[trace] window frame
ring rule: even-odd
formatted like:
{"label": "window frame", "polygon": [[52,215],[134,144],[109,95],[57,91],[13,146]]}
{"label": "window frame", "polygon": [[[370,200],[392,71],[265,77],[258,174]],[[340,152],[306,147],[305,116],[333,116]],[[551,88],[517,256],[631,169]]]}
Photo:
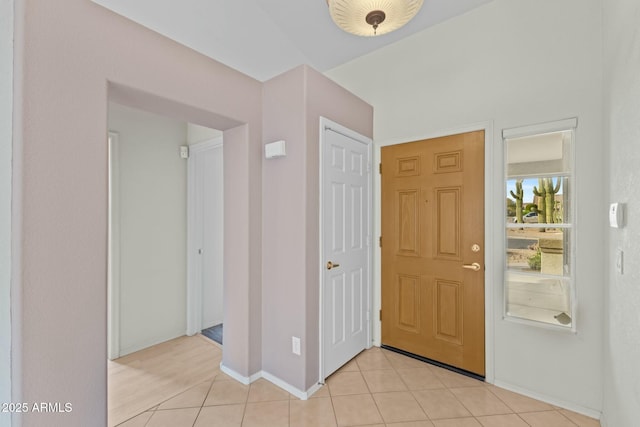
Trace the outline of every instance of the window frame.
{"label": "window frame", "polygon": [[[576,117],[562,120],[510,128],[502,130],[503,157],[502,208],[503,251],[502,286],[503,293],[502,320],[562,332],[577,333],[577,320],[578,296],[576,280],[576,268],[577,214],[578,203],[576,195],[579,184],[576,179],[576,161],[575,150],[576,136],[578,121]],[[507,230],[515,227],[509,227],[507,220],[507,201],[505,195],[508,181],[515,178],[508,175],[508,140],[550,133],[571,131],[570,146],[568,152],[569,173],[563,176],[571,183],[567,200],[570,208],[568,213],[568,217],[564,217],[561,229],[569,231],[569,237],[563,245],[563,251],[567,251],[569,267],[568,271],[559,276],[569,284],[569,300],[571,324],[567,326],[512,315],[508,313],[508,278],[509,268],[507,263],[508,235]],[[539,225],[525,223],[523,228],[539,228]]]}

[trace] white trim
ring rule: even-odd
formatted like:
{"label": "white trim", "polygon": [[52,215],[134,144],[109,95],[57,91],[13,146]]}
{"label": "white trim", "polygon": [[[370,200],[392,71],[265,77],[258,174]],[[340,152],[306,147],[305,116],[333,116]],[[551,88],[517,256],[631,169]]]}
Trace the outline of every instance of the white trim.
{"label": "white trim", "polygon": [[186,335],[191,336],[200,332],[202,328],[202,266],[197,261],[199,257],[197,251],[202,233],[202,225],[196,208],[198,204],[200,187],[197,182],[197,169],[195,164],[196,154],[223,146],[223,137],[221,136],[191,145],[189,149],[187,180],[187,272],[186,325]]}
{"label": "white trim", "polygon": [[496,244],[496,234],[495,205],[492,198],[495,191],[495,180],[491,173],[498,173],[498,180],[500,175],[499,168],[495,168],[494,139],[493,122],[487,122],[482,125],[485,133],[485,140],[484,144],[485,152],[484,180],[485,206],[485,311],[485,381],[492,384],[495,379],[495,313],[494,302],[495,294],[494,283],[502,283],[494,280],[496,274],[502,274],[502,257],[495,256],[496,247],[502,252],[503,248]]}
{"label": "white trim", "polygon": [[323,156],[324,135],[325,129],[324,118],[320,115],[319,124],[319,142],[318,146],[319,154],[319,191],[318,195],[319,205],[319,256],[318,263],[319,285],[319,354],[318,381],[324,384],[325,380],[324,373],[325,370],[324,365],[325,361],[324,352],[324,317],[323,313],[324,307],[324,270],[323,272],[324,254],[323,235],[324,231],[323,220],[324,222],[323,207],[323,181],[324,177],[323,170],[324,165]]}
{"label": "white trim", "polygon": [[534,135],[537,134],[541,134],[577,128],[578,121],[577,118],[569,118],[555,121],[523,126],[507,129],[503,129],[502,134],[502,139],[510,139]]}
{"label": "white trim", "polygon": [[[502,320],[506,322],[528,326],[540,329],[544,329],[562,334],[572,335],[576,335],[577,331],[571,328],[562,325],[558,325],[514,316],[510,316],[503,312]],[[572,320],[575,316],[572,309]],[[505,296],[504,306],[506,307],[506,298]],[[502,311],[507,311],[504,307]],[[502,286],[505,286],[504,282]]]}
{"label": "white trim", "polygon": [[[0,2],[0,72],[3,77],[0,85],[0,236],[4,236],[0,240],[0,379],[0,402],[14,402],[18,399],[12,399],[12,380],[13,376],[12,351],[14,336],[12,328],[16,320],[12,311],[15,303],[12,288],[13,284],[12,277],[13,272],[12,257],[12,242],[15,238],[12,226],[12,173],[13,138],[14,102],[14,0]],[[7,427],[11,425],[12,414],[0,413],[0,426]]]}
{"label": "white trim", "polygon": [[109,163],[108,226],[109,230],[108,237],[108,267],[107,271],[108,289],[108,313],[109,317],[108,326],[108,358],[112,360],[117,359],[121,355],[120,342],[120,290],[121,286],[120,279],[120,244],[121,240],[120,227],[120,208],[119,204],[120,198],[119,145],[119,136],[117,132],[108,131],[108,138]]}
{"label": "white trim", "polygon": [[[417,135],[410,137],[393,138],[374,143],[374,164],[376,168],[381,161],[381,147],[421,140],[441,137],[483,130],[485,134],[484,148],[485,156],[484,178],[485,182],[485,288],[485,382],[493,383],[495,376],[495,326],[494,307],[495,283],[502,284],[502,255],[495,256],[497,221],[493,221],[495,202],[495,182],[502,179],[502,174],[494,169],[494,126],[492,121],[486,121],[427,134]],[[374,244],[374,262],[375,266],[373,280],[373,313],[377,313],[381,307],[381,250],[378,244]],[[374,241],[381,235],[381,178],[379,173],[374,173],[374,195],[376,199],[373,205],[374,219]],[[381,346],[381,323],[378,316],[373,315],[374,336],[373,345]]]}
{"label": "white trim", "polygon": [[227,375],[231,377],[235,380],[245,385],[248,385],[263,377],[262,376],[262,370],[248,377],[244,376],[240,374],[234,370],[225,366],[222,361],[220,363],[220,370]]}
{"label": "white trim", "polygon": [[125,347],[120,347],[118,357],[123,357],[136,352],[183,336],[184,332],[181,328],[174,328],[174,330],[172,331],[157,335],[150,338],[138,341],[132,345]]}
{"label": "white trim", "polygon": [[305,395],[304,398],[300,397],[301,400],[306,400],[309,398],[323,387],[324,385],[325,384],[319,382],[311,386],[305,393],[304,391]]}
{"label": "white trim", "polygon": [[219,136],[214,138],[196,143],[189,145],[189,150],[190,156],[192,153],[206,151],[213,148],[223,147],[223,137]]}
{"label": "white trim", "polygon": [[325,142],[325,131],[330,130],[341,134],[366,145],[368,158],[367,172],[369,183],[369,203],[367,219],[368,223],[367,229],[368,259],[367,307],[367,344],[365,348],[370,348],[373,341],[372,323],[375,316],[372,316],[373,272],[373,252],[374,240],[372,231],[373,227],[373,198],[374,190],[372,178],[373,174],[373,140],[326,118],[321,116],[319,122],[319,198],[319,279],[320,283],[319,290],[319,381],[318,389],[325,381],[324,332],[324,300],[323,296],[324,282],[324,275],[326,271],[323,267],[325,263],[323,249],[324,218],[323,211],[324,206],[323,199],[323,170],[324,164],[323,149]]}
{"label": "white trim", "polygon": [[282,389],[293,395],[301,400],[306,400],[323,385],[317,383],[307,391],[302,391],[284,381],[277,377],[265,371],[261,371],[262,378],[272,383]]}
{"label": "white trim", "polygon": [[[570,220],[568,224],[558,227],[570,230],[569,238],[570,258],[570,271],[568,276],[570,285],[571,325],[570,327],[545,323],[525,318],[507,315],[507,304],[506,279],[507,265],[503,265],[501,281],[503,289],[502,314],[503,321],[507,321],[563,333],[577,334],[577,313],[578,305],[576,275],[576,252],[578,237],[576,232],[578,228],[577,203],[578,184],[576,178],[577,174],[575,149],[578,117],[517,127],[503,130],[501,139],[503,154],[503,175],[501,184],[504,189],[508,179],[506,166],[507,148],[506,140],[554,132],[572,131],[570,145],[570,169],[569,179],[571,183],[571,191],[569,196],[570,204]],[[503,244],[506,251],[507,241],[506,228],[513,228],[513,224],[507,224],[504,215],[500,214],[502,225]],[[506,199],[503,194],[501,202],[502,206],[502,212],[506,212]],[[523,228],[535,228],[535,224],[522,224]],[[504,251],[500,256],[504,259]]]}
{"label": "white trim", "polygon": [[500,381],[496,381],[494,385],[500,388],[514,392],[531,398],[537,400],[565,409],[593,418],[600,420],[602,416],[602,412],[594,409],[584,407],[571,402],[569,402],[542,394],[524,388]]}
{"label": "white trim", "polygon": [[302,391],[283,380],[265,371],[260,371],[248,377],[241,375],[234,370],[225,366],[220,362],[220,370],[227,375],[244,385],[248,385],[262,378],[293,395],[301,400],[307,400],[323,386],[319,383],[315,384],[306,391]]}

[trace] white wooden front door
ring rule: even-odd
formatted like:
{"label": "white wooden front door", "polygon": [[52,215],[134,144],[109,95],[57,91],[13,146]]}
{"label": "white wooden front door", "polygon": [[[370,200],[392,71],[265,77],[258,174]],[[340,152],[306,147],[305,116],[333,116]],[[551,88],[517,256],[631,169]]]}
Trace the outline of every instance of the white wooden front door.
{"label": "white wooden front door", "polygon": [[321,373],[322,381],[328,376],[370,345],[369,309],[370,305],[371,205],[371,140],[334,123],[323,120],[321,144],[322,166],[321,176],[322,208],[322,313],[323,365]]}

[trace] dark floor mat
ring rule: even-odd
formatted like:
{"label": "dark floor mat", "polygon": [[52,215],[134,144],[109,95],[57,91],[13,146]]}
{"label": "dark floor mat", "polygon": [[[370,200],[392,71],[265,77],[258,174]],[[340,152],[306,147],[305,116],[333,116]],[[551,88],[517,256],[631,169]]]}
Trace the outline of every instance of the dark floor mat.
{"label": "dark floor mat", "polygon": [[201,333],[205,336],[218,343],[221,345],[223,344],[223,324],[221,324],[202,330]]}

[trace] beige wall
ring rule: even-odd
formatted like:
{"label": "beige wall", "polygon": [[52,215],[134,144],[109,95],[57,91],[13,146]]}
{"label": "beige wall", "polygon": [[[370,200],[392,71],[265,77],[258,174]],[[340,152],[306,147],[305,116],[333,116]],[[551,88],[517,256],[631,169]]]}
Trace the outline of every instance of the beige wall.
{"label": "beige wall", "polygon": [[232,290],[224,293],[227,304],[236,310],[225,313],[225,328],[233,338],[225,342],[225,361],[240,373],[249,374],[250,363],[259,364],[259,318],[250,317],[250,307],[260,295],[261,203],[261,84],[85,0],[66,0],[64,7],[49,1],[25,0],[15,23],[25,48],[19,51],[17,69],[24,68],[21,86],[23,104],[16,102],[21,137],[16,140],[24,152],[18,160],[23,164],[22,185],[17,189],[23,205],[21,294],[12,301],[21,301],[22,316],[18,319],[23,346],[18,356],[22,366],[22,394],[13,400],[33,402],[71,402],[74,410],[68,414],[25,415],[24,426],[45,425],[87,426],[106,419],[106,265],[107,233],[107,97],[119,91],[120,98],[130,98],[124,104],[225,131],[225,156],[235,167],[225,168],[225,206],[226,230],[236,239],[225,239],[225,275],[233,280]]}
{"label": "beige wall", "polygon": [[[488,326],[495,333],[487,343],[488,362],[498,384],[597,416],[602,407],[603,362],[602,351],[604,314],[602,301],[606,254],[604,247],[605,184],[602,115],[602,0],[537,1],[517,0],[495,0],[485,5],[330,71],[328,75],[373,106],[375,110],[374,131],[376,145],[414,140],[480,123],[488,123],[493,132],[490,138],[487,190],[489,228],[495,231],[486,237],[487,246],[486,263],[495,274],[485,282],[492,287],[494,297],[487,305],[494,310]],[[577,244],[576,248],[577,334],[569,334],[503,320],[503,269],[504,249],[502,207],[504,202],[502,129],[569,118],[578,117],[576,140]]]}
{"label": "beige wall", "polygon": [[[263,161],[263,340],[263,370],[302,391],[306,391],[318,382],[319,368],[319,232],[319,118],[324,116],[368,137],[372,135],[373,110],[370,106],[309,67],[301,66],[265,82],[263,106],[264,116],[263,143],[285,139],[287,156]],[[297,356],[291,353],[291,336],[301,338],[301,355]]]}
{"label": "beige wall", "polygon": [[[610,174],[607,202],[620,202],[626,204],[626,226],[620,229],[606,228],[609,241],[607,258],[609,270],[605,288],[607,319],[607,328],[603,347],[605,356],[604,425],[610,427],[637,425],[640,418],[640,324],[640,240],[640,190],[638,186],[640,179],[640,86],[640,34],[637,29],[640,18],[640,4],[633,0],[605,0],[604,4],[605,76],[605,142],[610,144],[607,168]],[[616,266],[616,253],[618,249],[623,250],[624,268],[623,274],[618,273]]]}
{"label": "beige wall", "polygon": [[262,319],[263,346],[262,350],[263,370],[300,390],[305,390],[304,375],[307,353],[298,356],[291,353],[291,336],[301,337],[302,346],[308,340],[305,331],[305,296],[307,291],[305,281],[305,241],[304,236],[307,223],[305,212],[306,195],[305,190],[306,153],[309,148],[305,135],[305,90],[306,80],[304,67],[298,67],[264,83],[263,97],[263,142],[267,143],[279,140],[286,140],[286,157],[263,160],[263,255],[263,286]]}
{"label": "beige wall", "polygon": [[306,80],[306,136],[308,148],[306,154],[306,216],[307,220],[306,235],[306,298],[305,302],[306,312],[306,335],[308,339],[302,344],[307,354],[305,384],[308,389],[318,381],[319,369],[319,331],[318,327],[319,311],[319,295],[320,289],[318,263],[320,246],[318,241],[319,231],[319,140],[320,136],[319,121],[321,116],[333,121],[373,140],[373,107],[324,76],[307,67]]}

